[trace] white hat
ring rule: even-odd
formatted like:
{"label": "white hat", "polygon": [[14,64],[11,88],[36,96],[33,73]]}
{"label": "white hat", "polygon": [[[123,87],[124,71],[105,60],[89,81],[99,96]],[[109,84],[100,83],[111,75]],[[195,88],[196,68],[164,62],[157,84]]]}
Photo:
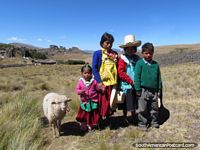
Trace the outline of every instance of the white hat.
{"label": "white hat", "polygon": [[124,39],[124,44],[119,45],[120,48],[130,47],[135,46],[137,47],[141,45],[141,41],[137,40],[136,42],[135,37],[134,35],[126,35]]}

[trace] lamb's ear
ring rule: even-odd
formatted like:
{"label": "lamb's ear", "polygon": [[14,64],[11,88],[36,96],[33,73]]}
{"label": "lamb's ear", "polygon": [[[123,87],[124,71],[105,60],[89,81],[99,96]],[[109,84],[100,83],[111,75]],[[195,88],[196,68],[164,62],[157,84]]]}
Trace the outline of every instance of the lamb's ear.
{"label": "lamb's ear", "polygon": [[72,99],[71,98],[67,98],[67,102],[70,102]]}

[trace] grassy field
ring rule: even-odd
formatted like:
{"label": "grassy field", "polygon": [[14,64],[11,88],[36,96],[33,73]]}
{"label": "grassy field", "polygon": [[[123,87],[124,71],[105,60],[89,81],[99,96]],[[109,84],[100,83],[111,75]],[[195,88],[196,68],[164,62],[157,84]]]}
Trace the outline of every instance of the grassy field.
{"label": "grassy field", "polygon": [[[79,98],[74,91],[76,83],[80,75],[80,70],[81,66],[59,65],[49,65],[22,67],[0,69],[0,137],[0,150],[22,150],[28,149],[33,150],[48,149],[52,150],[79,149],[95,149],[104,150],[108,149],[121,150],[135,149],[132,145],[133,143],[144,142],[194,142],[200,144],[200,133],[198,132],[200,125],[200,70],[200,65],[196,64],[189,63],[183,64],[162,67],[161,70],[164,87],[164,106],[170,110],[170,118],[158,129],[154,129],[150,128],[148,132],[139,131],[137,127],[131,125],[127,127],[120,127],[116,129],[105,128],[104,130],[92,132],[84,135],[80,134],[78,130],[78,125],[75,120],[75,116],[79,105]],[[44,95],[51,91],[66,95],[72,98],[73,100],[70,104],[71,111],[64,119],[62,127],[63,135],[59,138],[53,139],[49,128],[42,123],[43,112],[42,111],[42,102]],[[121,111],[117,111],[115,117],[123,115]]]}

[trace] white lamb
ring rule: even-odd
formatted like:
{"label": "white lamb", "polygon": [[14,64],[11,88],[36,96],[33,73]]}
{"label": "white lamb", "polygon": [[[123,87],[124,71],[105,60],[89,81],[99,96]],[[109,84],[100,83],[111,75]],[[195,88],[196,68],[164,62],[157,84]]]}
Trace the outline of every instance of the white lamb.
{"label": "white lamb", "polygon": [[69,111],[68,102],[72,100],[64,95],[60,95],[56,93],[49,93],[44,97],[43,104],[43,108],[44,114],[47,118],[49,122],[49,124],[52,129],[54,137],[60,136],[61,121],[64,117],[65,116],[67,111]]}

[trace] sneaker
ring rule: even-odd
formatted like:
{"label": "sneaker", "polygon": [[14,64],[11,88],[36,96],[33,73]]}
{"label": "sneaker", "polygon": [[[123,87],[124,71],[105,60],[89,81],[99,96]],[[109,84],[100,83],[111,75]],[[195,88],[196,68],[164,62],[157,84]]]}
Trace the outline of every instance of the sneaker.
{"label": "sneaker", "polygon": [[130,125],[130,120],[129,122],[128,118],[125,118],[124,120],[125,124]]}
{"label": "sneaker", "polygon": [[138,125],[139,129],[143,131],[148,131],[148,127],[144,125]]}
{"label": "sneaker", "polygon": [[91,126],[89,125],[87,125],[88,130],[92,130]]}
{"label": "sneaker", "polygon": [[152,124],[151,123],[151,127],[155,128],[159,128],[160,125],[156,123]]}
{"label": "sneaker", "polygon": [[95,127],[93,126],[87,125],[88,131],[88,132],[92,132],[95,131]]}

